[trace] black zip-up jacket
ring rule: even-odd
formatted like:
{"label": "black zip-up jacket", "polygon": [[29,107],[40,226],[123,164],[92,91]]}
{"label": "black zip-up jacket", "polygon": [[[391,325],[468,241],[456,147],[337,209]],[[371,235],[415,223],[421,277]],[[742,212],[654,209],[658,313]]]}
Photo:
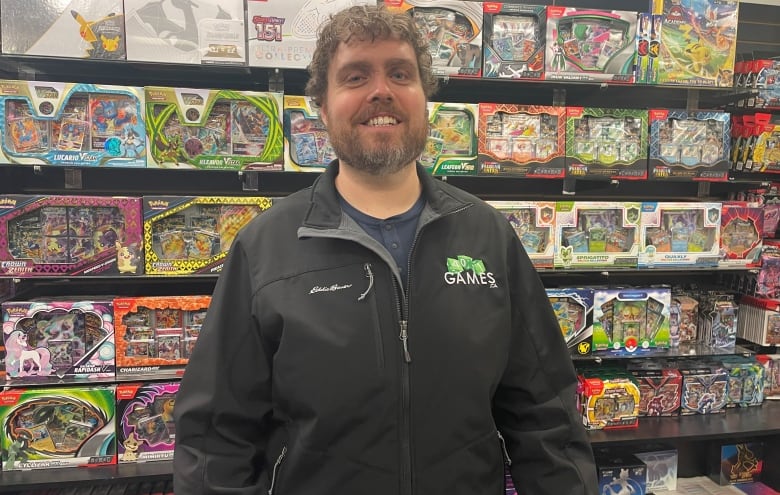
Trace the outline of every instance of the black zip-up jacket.
{"label": "black zip-up jacket", "polygon": [[593,495],[598,491],[591,447],[575,410],[575,373],[543,286],[513,229],[499,213],[479,199],[431,177],[418,167],[426,201],[410,256],[407,287],[402,287],[397,267],[385,249],[342,212],[334,183],[339,164],[335,163],[310,187],[281,200],[239,232],[229,253],[195,349],[182,380],[175,410],[177,425],[174,477],[176,495],[224,494],[325,495],[503,495],[506,458],[521,495]]}

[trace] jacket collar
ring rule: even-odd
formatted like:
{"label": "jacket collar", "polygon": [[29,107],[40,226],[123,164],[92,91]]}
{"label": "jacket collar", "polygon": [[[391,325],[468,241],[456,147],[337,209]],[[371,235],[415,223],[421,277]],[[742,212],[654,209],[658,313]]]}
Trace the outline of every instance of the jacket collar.
{"label": "jacket collar", "polygon": [[[335,181],[339,168],[338,160],[334,160],[329,165],[325,172],[316,179],[311,189],[309,205],[307,212],[302,224],[305,227],[320,228],[336,228],[340,225],[342,213]],[[467,202],[452,195],[445,189],[441,181],[435,179],[417,162],[417,173],[422,185],[422,192],[427,204],[435,214],[442,215],[463,207]]]}

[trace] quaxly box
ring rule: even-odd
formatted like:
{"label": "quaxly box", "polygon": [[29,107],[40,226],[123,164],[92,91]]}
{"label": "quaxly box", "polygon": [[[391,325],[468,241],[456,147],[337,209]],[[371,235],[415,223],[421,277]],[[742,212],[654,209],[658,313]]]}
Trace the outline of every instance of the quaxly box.
{"label": "quaxly box", "polygon": [[375,4],[377,1],[365,0],[247,0],[247,17],[246,38],[248,45],[248,61],[250,66],[281,68],[306,68],[312,60],[318,29],[333,14],[353,6]]}

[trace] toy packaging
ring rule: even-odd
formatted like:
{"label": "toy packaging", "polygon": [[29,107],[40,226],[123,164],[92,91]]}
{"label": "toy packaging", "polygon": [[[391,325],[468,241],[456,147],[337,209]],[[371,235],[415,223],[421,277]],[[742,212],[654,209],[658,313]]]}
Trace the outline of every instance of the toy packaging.
{"label": "toy packaging", "polygon": [[246,37],[248,44],[248,60],[250,66],[306,69],[312,60],[318,29],[332,15],[351,6],[376,4],[369,0],[247,0],[247,22]]}
{"label": "toy packaging", "polygon": [[546,17],[546,6],[499,2],[483,2],[484,17],[483,22],[483,43],[484,53],[482,78],[502,78],[538,80],[543,78]]}
{"label": "toy packaging", "polygon": [[660,47],[661,28],[663,20],[663,15],[640,12],[638,15],[637,40],[637,54],[635,68],[635,83],[640,84],[657,84],[658,80]]}
{"label": "toy packaging", "polygon": [[643,202],[642,207],[642,215],[640,233],[639,267],[645,268],[687,265],[696,266],[717,266],[720,258],[721,203],[709,202]]}
{"label": "toy packaging", "polygon": [[658,83],[695,86],[731,87],[733,82],[735,53],[736,49],[738,10],[738,0],[692,0],[688,3],[677,0],[654,0],[653,12],[664,16],[661,28],[661,41],[659,62]]}
{"label": "toy packaging", "polygon": [[196,342],[211,299],[210,296],[150,296],[148,297],[119,297],[114,299],[114,315],[116,323],[117,376],[141,379],[166,375],[178,375],[182,373]]}
{"label": "toy packaging", "polygon": [[639,383],[640,393],[639,416],[676,416],[679,412],[681,400],[682,384],[682,377],[677,369],[664,367],[659,369],[640,367],[631,367],[630,370]]}
{"label": "toy packaging", "polygon": [[764,446],[762,442],[744,442],[740,443],[721,445],[719,450],[716,454],[716,462],[714,462],[711,478],[721,485],[755,482],[760,480],[763,469],[764,455]]}
{"label": "toy packaging", "polygon": [[737,337],[744,339],[762,346],[780,346],[780,302],[775,299],[762,298],[741,294],[739,302],[739,312]]}
{"label": "toy packaging", "polygon": [[167,0],[124,0],[127,43],[127,60],[180,64],[227,64],[246,65],[244,14],[244,0],[207,0],[189,1]]}
{"label": "toy packaging", "polygon": [[479,175],[502,175],[532,178],[563,178],[565,171],[565,107],[531,106],[507,104],[479,103]]}
{"label": "toy packaging", "polygon": [[640,180],[647,178],[647,154],[648,114],[647,110],[566,107],[566,175],[570,177],[595,177],[615,179]]}
{"label": "toy packaging", "polygon": [[620,202],[558,201],[556,205],[555,249],[554,264],[556,268],[589,267],[636,267],[639,244],[640,203]]}
{"label": "toy packaging", "polygon": [[598,473],[599,489],[598,493],[623,495],[621,494],[642,495],[646,495],[647,491],[646,483],[647,475],[647,468],[644,462],[639,459],[634,455],[625,453],[617,456],[605,457],[600,456],[596,461]]}
{"label": "toy packaging", "polygon": [[724,112],[654,109],[649,111],[650,130],[649,141],[649,178],[661,180],[691,180],[726,181],[731,164],[729,159],[731,127],[729,114]]}
{"label": "toy packaging", "polygon": [[617,83],[633,83],[638,13],[629,11],[574,8],[552,5],[547,7],[545,70],[545,79],[552,80],[579,81],[605,81]]}
{"label": "toy packaging", "polygon": [[77,166],[144,167],[146,163],[146,136],[143,112],[143,92],[141,88],[90,84],[32,81],[2,80],[0,84],[0,118],[2,139],[0,145],[0,160],[9,163]]}
{"label": "toy packaging", "polygon": [[0,197],[0,238],[6,240],[0,244],[0,275],[16,277],[81,275],[137,275],[142,273],[142,231],[140,198],[118,197],[6,195]]}
{"label": "toy packaging", "polygon": [[448,0],[384,0],[385,6],[391,11],[401,11],[413,16],[416,25],[428,43],[433,62],[432,68],[435,75],[444,77],[453,76],[480,77],[482,72],[482,45],[483,3],[474,1]]}
{"label": "toy packaging", "polygon": [[612,350],[619,354],[623,352],[633,353],[639,350],[645,351],[652,348],[670,347],[669,322],[669,312],[671,304],[670,288],[650,288],[596,289],[594,293],[593,342],[594,351]]}
{"label": "toy packaging", "polygon": [[739,202],[725,202],[722,204],[720,241],[721,257],[718,266],[759,267],[762,244],[763,221],[764,219],[763,208],[755,203]]}
{"label": "toy packaging", "polygon": [[145,249],[145,273],[151,275],[213,274],[220,272],[226,255],[238,231],[259,214],[271,207],[272,200],[265,197],[202,197],[146,196],[143,200],[143,222]]}
{"label": "toy packaging", "polygon": [[283,115],[285,171],[303,171],[320,172],[325,170],[328,164],[336,158],[325,127],[319,116],[319,110],[308,96],[291,96],[285,95]]}
{"label": "toy packaging", "polygon": [[429,118],[429,135],[423,152],[418,161],[431,173],[438,176],[455,175],[476,175],[478,151],[478,142],[477,138],[479,109],[478,104],[428,102],[427,106]]}
{"label": "toy packaging", "polygon": [[765,369],[754,356],[727,355],[720,359],[729,376],[728,395],[727,407],[748,407],[761,405],[764,399]]}
{"label": "toy packaging", "polygon": [[2,53],[12,55],[27,55],[115,60],[125,60],[125,30],[122,0],[103,0],[99,1],[85,0],[1,0],[0,5],[2,12],[0,19],[0,30],[2,34]]}
{"label": "toy packaging", "polygon": [[636,428],[638,424],[638,407],[640,399],[640,392],[635,379],[629,374],[624,371],[604,368],[606,369],[591,369],[581,370],[579,377],[580,402],[582,409],[584,427],[588,429],[613,429]]}
{"label": "toy packaging", "polygon": [[116,464],[116,442],[115,395],[113,386],[95,386],[61,387],[53,388],[11,388],[0,391],[0,420],[2,427],[0,434],[0,444],[3,460],[2,471],[12,471],[55,468],[86,467]]}
{"label": "toy packaging", "polygon": [[677,449],[667,445],[652,445],[642,446],[642,451],[633,454],[647,466],[647,483],[646,487],[648,491],[659,492],[663,490],[673,491],[677,489],[678,455]]}
{"label": "toy packaging", "polygon": [[113,378],[115,374],[115,351],[113,309],[112,299],[79,300],[62,298],[7,302],[2,303],[3,339],[6,350],[5,366],[7,379],[13,384],[58,382],[64,378],[82,379],[101,378]]}
{"label": "toy packaging", "polygon": [[720,291],[713,291],[703,295],[700,305],[699,322],[700,341],[713,348],[726,349],[734,349],[738,330],[738,311],[739,307],[736,303],[733,294]]}
{"label": "toy packaging", "polygon": [[542,268],[553,268],[555,209],[555,202],[517,201],[488,201],[492,206],[500,211],[508,220],[514,229],[522,243],[525,250],[535,267]]}
{"label": "toy packaging", "polygon": [[678,362],[678,366],[683,378],[683,385],[681,403],[681,415],[721,413],[725,411],[728,394],[728,373],[721,365],[712,363],[690,360]]}
{"label": "toy packaging", "polygon": [[555,313],[561,330],[570,352],[574,356],[589,356],[592,350],[593,314],[593,289],[583,288],[547,288],[546,292]]}
{"label": "toy packaging", "polygon": [[116,389],[117,449],[119,463],[137,463],[166,460],[172,460],[176,430],[173,416],[176,394],[179,388],[179,382],[160,382],[158,383],[135,383],[119,384]]}
{"label": "toy packaging", "polygon": [[147,128],[149,144],[147,161],[149,167],[236,170],[248,169],[282,171],[284,159],[284,144],[282,124],[282,95],[278,93],[242,91],[153,87],[145,87]]}
{"label": "toy packaging", "polygon": [[677,347],[681,343],[689,343],[697,341],[698,337],[698,301],[689,295],[673,293],[672,298],[672,303],[670,309],[670,331],[671,347]]}

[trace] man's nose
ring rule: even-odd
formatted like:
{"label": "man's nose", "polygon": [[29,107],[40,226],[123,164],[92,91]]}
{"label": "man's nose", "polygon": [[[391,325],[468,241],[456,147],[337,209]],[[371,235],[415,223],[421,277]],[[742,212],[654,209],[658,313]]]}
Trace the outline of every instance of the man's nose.
{"label": "man's nose", "polygon": [[389,101],[393,99],[393,95],[392,90],[389,79],[386,77],[382,76],[375,78],[370,96],[370,101]]}

